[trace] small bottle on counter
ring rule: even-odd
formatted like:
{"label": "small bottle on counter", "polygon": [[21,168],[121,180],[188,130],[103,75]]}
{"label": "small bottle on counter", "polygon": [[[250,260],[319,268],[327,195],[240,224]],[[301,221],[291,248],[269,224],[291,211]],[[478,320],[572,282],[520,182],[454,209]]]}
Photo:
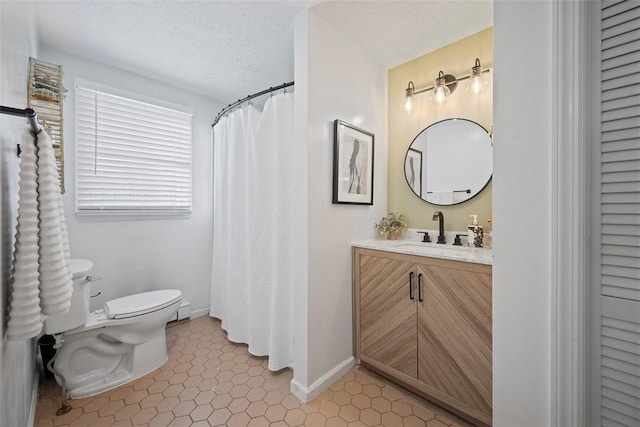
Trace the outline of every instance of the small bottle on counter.
{"label": "small bottle on counter", "polygon": [[483,247],[483,227],[478,224],[477,215],[469,215],[472,219],[472,224],[468,226],[468,234],[467,236],[468,246]]}

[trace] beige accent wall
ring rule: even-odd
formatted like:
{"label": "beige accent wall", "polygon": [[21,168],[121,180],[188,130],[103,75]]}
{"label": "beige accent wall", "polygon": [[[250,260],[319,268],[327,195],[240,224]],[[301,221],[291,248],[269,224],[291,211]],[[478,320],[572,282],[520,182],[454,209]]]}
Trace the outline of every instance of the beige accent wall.
{"label": "beige accent wall", "polygon": [[408,218],[409,228],[436,229],[438,224],[432,220],[433,212],[439,210],[444,213],[446,230],[466,230],[467,225],[471,223],[470,214],[478,214],[479,223],[484,226],[486,231],[492,230],[486,220],[492,216],[492,187],[491,183],[474,198],[461,204],[452,206],[438,206],[427,203],[416,196],[409,187],[404,176],[404,160],[407,149],[417,134],[425,128],[434,123],[448,118],[463,118],[477,122],[488,130],[491,129],[493,118],[493,96],[492,71],[488,76],[490,83],[488,90],[478,97],[467,94],[464,86],[465,82],[461,82],[455,92],[439,105],[431,101],[431,91],[416,95],[414,109],[408,114],[403,108],[405,89],[409,81],[413,81],[417,90],[432,86],[440,70],[459,77],[469,74],[476,58],[479,58],[484,69],[493,65],[493,28],[489,28],[412,60],[389,70],[388,75],[388,145],[389,149],[388,164],[388,211],[400,211]]}

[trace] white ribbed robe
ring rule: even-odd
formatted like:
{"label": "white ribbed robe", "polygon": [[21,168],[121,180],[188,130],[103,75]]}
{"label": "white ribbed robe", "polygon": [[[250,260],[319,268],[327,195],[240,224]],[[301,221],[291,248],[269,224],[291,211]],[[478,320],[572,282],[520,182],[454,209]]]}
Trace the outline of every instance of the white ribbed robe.
{"label": "white ribbed robe", "polygon": [[8,313],[7,337],[12,340],[22,340],[37,336],[41,331],[45,315],[63,314],[69,310],[73,288],[70,266],[70,252],[56,165],[52,144],[48,134],[42,129],[36,138],[26,130],[21,145],[22,150],[20,166],[19,197],[16,236],[13,256],[10,297]]}

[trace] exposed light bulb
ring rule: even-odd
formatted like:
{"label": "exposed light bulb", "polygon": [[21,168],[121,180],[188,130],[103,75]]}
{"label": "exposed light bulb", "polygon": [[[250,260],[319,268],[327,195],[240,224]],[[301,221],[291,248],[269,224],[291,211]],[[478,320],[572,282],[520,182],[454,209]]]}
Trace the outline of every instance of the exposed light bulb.
{"label": "exposed light bulb", "polygon": [[413,105],[413,96],[407,96],[403,104],[403,108],[404,108],[406,112],[411,112]]}
{"label": "exposed light bulb", "polygon": [[450,94],[450,93],[449,89],[445,86],[438,86],[440,87],[436,87],[433,91],[433,100],[437,103],[439,104],[443,102]]}
{"label": "exposed light bulb", "polygon": [[487,90],[488,86],[488,82],[485,76],[482,74],[480,62],[477,57],[475,64],[472,68],[471,76],[469,78],[466,83],[466,90],[468,94],[474,95],[478,95],[483,93]]}
{"label": "exposed light bulb", "polygon": [[451,93],[449,88],[447,87],[445,78],[444,74],[441,70],[438,77],[435,81],[435,86],[432,93],[432,97],[433,101],[439,104],[443,102]]}
{"label": "exposed light bulb", "polygon": [[470,78],[466,85],[466,89],[468,93],[474,95],[478,95],[484,91],[486,87],[486,84],[480,76],[480,78],[476,77],[471,77],[473,78]]}
{"label": "exposed light bulb", "polygon": [[412,81],[409,81],[408,86],[405,90],[405,99],[403,103],[403,107],[407,113],[411,112],[413,105],[413,100],[415,89],[414,85]]}

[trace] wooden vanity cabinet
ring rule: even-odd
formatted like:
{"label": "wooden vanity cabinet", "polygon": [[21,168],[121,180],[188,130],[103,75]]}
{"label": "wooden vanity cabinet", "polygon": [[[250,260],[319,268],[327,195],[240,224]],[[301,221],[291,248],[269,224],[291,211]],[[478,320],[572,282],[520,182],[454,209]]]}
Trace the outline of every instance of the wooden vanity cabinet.
{"label": "wooden vanity cabinet", "polygon": [[491,289],[492,267],[488,265],[431,258],[359,248],[353,248],[354,351],[356,359],[363,364],[477,424],[491,425],[492,413],[491,404],[492,386]]}
{"label": "wooden vanity cabinet", "polygon": [[359,259],[360,271],[360,310],[360,327],[359,354],[406,375],[416,376],[417,370],[417,313],[415,307],[415,288],[410,290],[408,277],[415,274],[413,263],[397,259],[369,254],[362,254]]}

